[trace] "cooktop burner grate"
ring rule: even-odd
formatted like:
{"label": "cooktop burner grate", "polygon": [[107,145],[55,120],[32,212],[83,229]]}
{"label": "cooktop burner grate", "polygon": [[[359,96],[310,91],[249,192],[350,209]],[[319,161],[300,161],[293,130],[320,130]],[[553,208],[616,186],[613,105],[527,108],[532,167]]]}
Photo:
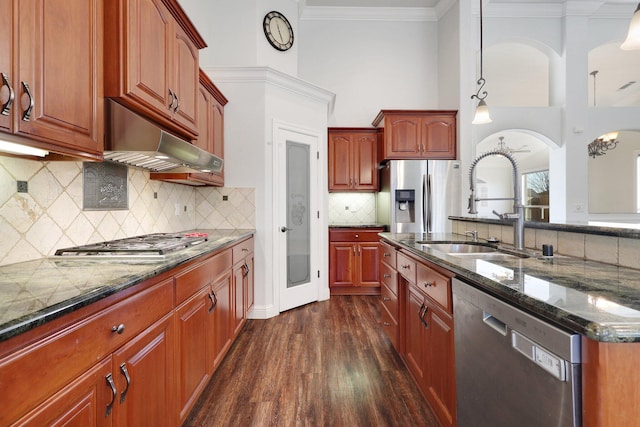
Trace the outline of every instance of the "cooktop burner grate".
{"label": "cooktop burner grate", "polygon": [[119,257],[138,256],[162,256],[166,254],[202,243],[208,240],[206,233],[156,233],[145,235],[109,241],[101,242],[56,250],[55,256],[115,256]]}

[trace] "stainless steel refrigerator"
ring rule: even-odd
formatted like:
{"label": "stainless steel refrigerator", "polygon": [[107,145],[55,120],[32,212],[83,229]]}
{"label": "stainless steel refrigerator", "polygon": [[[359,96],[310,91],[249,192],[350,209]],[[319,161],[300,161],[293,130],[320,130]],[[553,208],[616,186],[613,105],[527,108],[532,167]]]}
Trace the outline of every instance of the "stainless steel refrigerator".
{"label": "stainless steel refrigerator", "polygon": [[446,233],[451,232],[451,221],[447,218],[452,215],[457,216],[461,215],[461,175],[459,162],[444,160],[392,160],[383,165],[380,171],[380,191],[377,196],[376,207],[377,223],[389,225],[389,231],[395,233]]}

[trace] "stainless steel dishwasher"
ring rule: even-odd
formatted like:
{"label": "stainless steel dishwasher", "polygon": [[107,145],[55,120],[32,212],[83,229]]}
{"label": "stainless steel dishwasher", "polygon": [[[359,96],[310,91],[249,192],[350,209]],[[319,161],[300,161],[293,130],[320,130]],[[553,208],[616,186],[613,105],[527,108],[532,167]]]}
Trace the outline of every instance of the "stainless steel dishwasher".
{"label": "stainless steel dishwasher", "polygon": [[581,426],[581,398],[580,335],[562,330],[459,280],[453,279],[453,294],[457,407],[458,427],[502,427]]}

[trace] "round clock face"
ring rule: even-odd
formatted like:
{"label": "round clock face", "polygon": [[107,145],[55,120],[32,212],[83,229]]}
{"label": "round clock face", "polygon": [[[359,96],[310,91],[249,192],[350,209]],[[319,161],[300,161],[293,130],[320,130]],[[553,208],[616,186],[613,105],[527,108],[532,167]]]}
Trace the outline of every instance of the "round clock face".
{"label": "round clock face", "polygon": [[286,51],[292,47],[294,39],[293,31],[291,25],[284,15],[276,11],[272,11],[265,15],[263,25],[265,35],[270,44],[276,49],[282,51]]}

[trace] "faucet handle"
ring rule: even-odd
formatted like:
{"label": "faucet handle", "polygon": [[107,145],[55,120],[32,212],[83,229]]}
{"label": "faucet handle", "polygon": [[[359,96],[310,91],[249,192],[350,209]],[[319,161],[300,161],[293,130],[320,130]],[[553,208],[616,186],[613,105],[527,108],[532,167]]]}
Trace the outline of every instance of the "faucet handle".
{"label": "faucet handle", "polygon": [[474,242],[477,242],[478,240],[478,231],[476,230],[473,230],[469,231],[465,231],[465,235],[471,235],[472,237]]}

